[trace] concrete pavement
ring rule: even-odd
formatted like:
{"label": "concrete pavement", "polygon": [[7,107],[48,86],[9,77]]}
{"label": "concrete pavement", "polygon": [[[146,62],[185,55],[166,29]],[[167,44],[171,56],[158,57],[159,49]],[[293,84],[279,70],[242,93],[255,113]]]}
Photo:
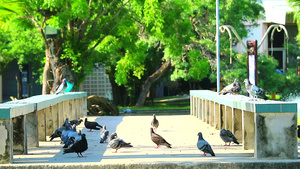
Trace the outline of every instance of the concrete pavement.
{"label": "concrete pavement", "polygon": [[[107,143],[99,144],[99,131],[88,132],[82,123],[77,129],[85,133],[88,141],[88,150],[82,154],[88,157],[77,157],[76,153],[62,155],[63,149],[58,138],[52,141],[40,142],[40,147],[34,148],[29,148],[28,155],[14,155],[14,163],[0,165],[0,168],[89,168],[254,168],[287,168],[300,166],[300,160],[258,160],[254,158],[253,150],[243,150],[241,145],[224,146],[224,142],[219,138],[219,132],[205,123],[189,115],[158,115],[157,118],[160,123],[157,132],[173,145],[171,149],[163,146],[157,149],[155,144],[150,140],[150,123],[152,116],[149,115],[145,116],[118,116],[88,117],[88,121],[96,121],[102,125],[106,125],[110,133],[117,132],[118,136],[127,142],[130,142],[135,147],[119,149],[118,153],[113,153],[114,150],[109,147]],[[201,152],[196,148],[197,138],[197,134],[200,130],[203,134],[204,139],[210,143],[216,155],[215,157],[208,156],[203,157]]]}

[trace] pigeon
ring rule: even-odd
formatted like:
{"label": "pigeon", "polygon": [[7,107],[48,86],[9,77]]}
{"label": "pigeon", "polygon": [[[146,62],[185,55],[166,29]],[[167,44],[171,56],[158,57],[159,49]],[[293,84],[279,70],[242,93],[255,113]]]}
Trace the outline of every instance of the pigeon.
{"label": "pigeon", "polygon": [[250,83],[249,79],[245,79],[244,81],[245,85],[245,87],[247,91],[250,95],[256,97],[254,98],[261,97],[265,100],[269,99],[268,98],[264,93],[262,89]]}
{"label": "pigeon", "polygon": [[150,128],[151,134],[151,140],[158,146],[155,148],[159,148],[162,144],[163,145],[169,148],[173,148],[171,146],[171,144],[170,144],[161,136],[154,132],[153,128]]}
{"label": "pigeon", "polygon": [[211,147],[208,142],[204,140],[201,132],[199,132],[198,135],[198,140],[197,145],[198,149],[204,152],[203,156],[206,156],[206,153],[208,153],[212,155],[212,156],[216,156],[215,155]]}
{"label": "pigeon", "polygon": [[241,85],[238,81],[237,83],[237,79],[235,79],[234,82],[223,88],[218,94],[221,94],[226,95],[228,93],[237,93],[241,91]]}
{"label": "pigeon", "polygon": [[230,143],[233,142],[237,144],[239,144],[239,143],[236,138],[232,133],[230,130],[228,130],[222,129],[220,132],[220,137],[225,143],[224,147],[225,146],[227,146],[228,141],[229,143],[228,147],[229,145],[230,147]]}
{"label": "pigeon", "polygon": [[66,148],[73,144],[77,141],[82,139],[81,132],[80,130],[80,133],[77,133],[76,128],[76,124],[73,124],[73,129],[67,133],[66,139],[64,141],[65,144],[63,148]]}
{"label": "pigeon", "polygon": [[114,139],[117,138],[117,133],[113,132],[115,133],[112,133],[109,137],[109,142]]}
{"label": "pigeon", "polygon": [[117,150],[121,148],[126,147],[134,147],[130,144],[132,143],[128,143],[123,140],[119,138],[118,138],[116,133],[113,133],[110,137],[109,145],[112,149],[116,149],[116,151],[113,153],[117,153]]}
{"label": "pigeon", "polygon": [[63,78],[59,87],[56,91],[55,94],[58,95],[59,93],[63,93],[64,95],[64,91],[68,88],[66,78]]}
{"label": "pigeon", "polygon": [[156,115],[154,114],[153,113],[153,118],[151,122],[151,124],[155,131],[157,130],[155,129],[157,129],[159,125],[159,121],[156,119]]}
{"label": "pigeon", "polygon": [[87,118],[85,118],[85,123],[84,124],[87,129],[90,129],[90,132],[93,128],[95,130],[99,130],[103,127],[96,122],[93,122],[87,121]]}
{"label": "pigeon", "polygon": [[73,127],[73,124],[77,125],[76,126],[80,125],[83,120],[81,119],[79,120],[71,120],[70,123]]}
{"label": "pigeon", "polygon": [[63,125],[59,128],[54,131],[54,133],[50,136],[50,140],[51,142],[54,138],[61,137],[63,130],[66,130],[66,128],[70,128],[72,126],[69,125],[68,118],[67,118]]}
{"label": "pigeon", "polygon": [[88,144],[86,139],[86,135],[84,134],[82,134],[82,139],[74,143],[70,148],[64,149],[64,150],[63,154],[70,153],[77,153],[78,157],[86,157],[82,155],[82,152],[86,151],[88,148]]}
{"label": "pigeon", "polygon": [[108,137],[109,133],[108,129],[107,131],[105,124],[103,127],[103,129],[100,133],[100,143],[105,143]]}

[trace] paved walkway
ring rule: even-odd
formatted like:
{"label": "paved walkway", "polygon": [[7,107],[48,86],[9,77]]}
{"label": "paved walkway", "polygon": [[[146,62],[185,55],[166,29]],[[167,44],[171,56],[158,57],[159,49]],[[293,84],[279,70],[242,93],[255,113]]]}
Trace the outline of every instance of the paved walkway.
{"label": "paved walkway", "polygon": [[[196,118],[189,115],[160,115],[156,117],[161,122],[156,132],[164,137],[171,144],[173,148],[161,147],[157,149],[155,144],[150,140],[150,122],[153,116],[115,116],[93,117],[88,117],[88,121],[96,121],[102,125],[106,125],[110,133],[116,131],[119,137],[125,141],[130,142],[135,147],[119,149],[118,153],[113,153],[114,150],[109,147],[107,143],[103,144],[99,144],[99,131],[88,132],[83,123],[76,128],[83,131],[81,133],[85,133],[88,141],[88,150],[82,154],[88,157],[77,157],[76,153],[62,155],[62,146],[58,138],[52,141],[40,142],[40,147],[36,148],[30,148],[27,155],[14,155],[14,164],[6,165],[0,165],[0,167],[13,167],[28,166],[43,165],[53,165],[57,166],[74,165],[109,165],[156,164],[169,164],[167,163],[189,165],[205,163],[216,163],[220,164],[231,163],[264,163],[266,160],[258,160],[254,158],[253,150],[243,150],[241,145],[224,146],[224,142],[220,139],[218,131]],[[196,148],[197,138],[197,134],[200,130],[203,133],[204,139],[210,143],[216,155],[215,157],[208,156],[203,157],[201,152]],[[284,163],[291,162],[300,164],[300,160],[267,160],[269,162],[280,162]]]}

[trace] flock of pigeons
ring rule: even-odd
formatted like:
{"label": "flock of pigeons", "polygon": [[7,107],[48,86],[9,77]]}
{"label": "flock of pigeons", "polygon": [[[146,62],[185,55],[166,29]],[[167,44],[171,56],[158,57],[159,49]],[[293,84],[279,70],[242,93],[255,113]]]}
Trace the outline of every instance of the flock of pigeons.
{"label": "flock of pigeons", "polygon": [[[77,153],[77,157],[86,157],[81,154],[88,149],[88,143],[86,137],[86,135],[81,133],[81,131],[77,132],[76,130],[76,126],[80,125],[83,120],[74,120],[70,121],[67,117],[64,124],[53,133],[50,137],[50,142],[55,138],[60,137],[61,142],[64,146],[63,154],[70,153]],[[115,149],[114,154],[121,148],[129,147],[133,147],[131,144],[118,137],[116,132],[112,133],[109,137],[109,131],[107,130],[105,125],[102,126],[96,122],[89,121],[85,117],[84,125],[89,132],[93,130],[98,130],[102,129],[100,133],[100,143],[107,143],[108,138],[108,145],[113,149]],[[159,121],[157,119],[155,114],[153,114],[153,118],[151,121],[151,126],[150,130],[151,140],[157,145],[156,149],[163,145],[169,148],[172,148],[170,143],[169,143],[160,135],[155,132],[159,125]],[[198,132],[198,140],[197,144],[197,148],[203,152],[205,157],[207,152],[212,156],[216,156],[212,149],[209,143],[206,140],[205,141],[201,132]],[[228,130],[222,129],[220,132],[220,138],[225,142],[225,146],[230,146],[230,143],[233,142],[239,144],[236,138],[232,133],[232,132]]]}
{"label": "flock of pigeons", "polygon": [[[265,100],[269,99],[268,98],[263,91],[264,90],[250,83],[249,79],[245,79],[244,81],[246,90],[250,95],[256,99],[259,97]],[[237,93],[241,91],[241,85],[238,81],[237,83],[237,79],[235,79],[234,82],[223,88],[219,93],[220,94],[227,95],[225,94],[230,93],[232,94]]]}

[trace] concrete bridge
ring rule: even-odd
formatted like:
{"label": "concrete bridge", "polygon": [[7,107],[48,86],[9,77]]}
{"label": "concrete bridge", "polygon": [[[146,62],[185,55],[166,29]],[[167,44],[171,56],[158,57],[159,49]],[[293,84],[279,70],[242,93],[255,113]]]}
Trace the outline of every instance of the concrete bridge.
{"label": "concrete bridge", "polygon": [[[279,143],[290,137],[293,144],[282,146],[280,147],[283,155],[264,157],[257,155],[255,147],[259,143],[256,138],[256,122],[259,104],[263,105],[267,103],[273,105],[272,101],[264,103],[256,102],[252,102],[238,96],[226,97],[217,95],[213,92],[209,91],[191,91],[191,115],[158,115],[157,117],[160,122],[157,132],[172,144],[172,149],[164,147],[157,149],[155,144],[150,140],[150,127],[151,115],[141,115],[134,114],[121,116],[87,117],[91,121],[96,121],[102,125],[106,125],[110,133],[117,132],[119,137],[132,144],[133,148],[120,149],[117,154],[106,144],[99,144],[99,131],[88,132],[83,123],[76,128],[87,135],[88,143],[88,150],[82,154],[88,157],[78,158],[76,154],[62,154],[63,150],[58,138],[50,142],[48,136],[51,135],[46,133],[38,143],[38,147],[34,146],[29,146],[26,153],[14,154],[10,164],[0,164],[0,168],[31,168],[35,169],[44,168],[123,168],[297,168],[300,164],[297,151],[296,129],[287,130],[290,136],[280,135]],[[260,112],[258,115],[265,115],[265,119],[273,119],[278,120],[276,116],[271,118],[267,117],[273,113],[287,113],[287,117],[278,115],[282,118],[275,126],[277,131],[283,130],[280,126],[287,126],[292,129],[295,122],[293,117],[295,112],[282,112],[287,110],[294,111],[294,103],[277,103],[274,107],[279,104],[280,112],[276,112],[272,107],[272,112]],[[224,128],[231,129],[236,133],[240,130],[241,135],[236,134],[241,145],[224,146],[224,142],[219,138],[219,128]],[[208,156],[203,157],[201,152],[196,148],[197,134],[200,130],[203,133],[204,139],[210,143],[216,155],[215,157]],[[251,138],[249,129],[245,130],[245,125],[250,125],[253,129]],[[269,130],[265,130],[268,137],[273,137]],[[290,153],[286,153],[286,149],[294,150]],[[268,143],[276,146],[271,139]],[[287,109],[283,104],[287,104],[291,106]],[[254,118],[251,125],[249,118]],[[235,114],[243,111],[242,115]],[[233,104],[233,100],[240,103]],[[264,127],[269,127],[269,125],[261,125]],[[220,110],[220,116],[216,116]],[[280,123],[282,119],[286,123]],[[248,140],[247,144],[245,140],[246,136]],[[255,145],[252,148],[248,145]],[[235,126],[243,126],[240,128]]]}

